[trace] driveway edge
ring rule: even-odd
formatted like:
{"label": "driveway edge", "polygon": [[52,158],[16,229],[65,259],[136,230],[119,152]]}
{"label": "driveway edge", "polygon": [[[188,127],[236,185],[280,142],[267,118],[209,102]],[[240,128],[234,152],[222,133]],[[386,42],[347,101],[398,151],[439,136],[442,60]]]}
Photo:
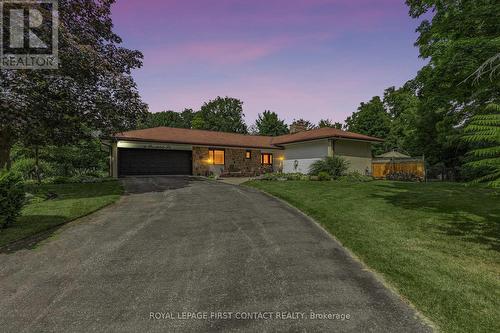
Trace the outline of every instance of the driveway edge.
{"label": "driveway edge", "polygon": [[102,210],[116,204],[123,197],[124,193],[123,192],[116,201],[108,203],[101,207],[74,218],[49,227],[31,235],[15,240],[0,247],[0,254],[10,254],[24,249],[33,250],[44,243],[46,241],[55,236],[58,231],[68,225],[76,222]]}
{"label": "driveway edge", "polygon": [[247,189],[256,191],[265,195],[282,203],[309,221],[313,225],[335,242],[340,245],[340,248],[350,257],[361,265],[364,269],[372,274],[374,278],[390,291],[394,295],[410,307],[416,314],[419,319],[423,321],[423,323],[427,325],[436,333],[440,331],[436,324],[419,311],[413,303],[405,297],[399,293],[399,291],[384,278],[382,274],[369,267],[366,263],[349,249],[320,223],[310,216],[306,214],[296,207],[281,198],[262,190],[242,184],[243,185],[233,185],[225,183],[226,185],[239,187],[243,187]]}

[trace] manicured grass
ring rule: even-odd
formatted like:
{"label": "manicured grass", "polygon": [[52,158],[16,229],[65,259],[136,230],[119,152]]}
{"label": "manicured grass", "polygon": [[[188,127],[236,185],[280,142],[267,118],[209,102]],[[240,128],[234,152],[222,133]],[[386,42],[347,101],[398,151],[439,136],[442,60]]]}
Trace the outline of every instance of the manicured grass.
{"label": "manicured grass", "polygon": [[500,332],[500,193],[487,189],[448,183],[411,183],[380,181],[357,183],[291,181],[252,181],[248,185],[268,192],[287,201],[318,221],[348,248],[370,267],[383,275],[385,279],[444,332]]}
{"label": "manicured grass", "polygon": [[[36,195],[23,209],[22,214],[16,223],[6,229],[0,230],[0,247],[17,240],[39,233],[66,222],[88,214],[116,201],[120,196],[122,192],[122,186],[116,181],[107,181],[107,182],[91,184],[62,184],[31,186],[27,187],[26,192]],[[57,194],[57,198],[46,200],[47,193],[53,193]]]}

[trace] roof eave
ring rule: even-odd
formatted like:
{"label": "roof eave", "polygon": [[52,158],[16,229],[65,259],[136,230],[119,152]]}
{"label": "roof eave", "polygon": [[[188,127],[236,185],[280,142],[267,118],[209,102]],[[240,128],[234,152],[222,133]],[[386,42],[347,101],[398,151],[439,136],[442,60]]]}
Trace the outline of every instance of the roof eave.
{"label": "roof eave", "polygon": [[358,141],[374,143],[381,143],[385,141],[385,140],[377,138],[369,139],[350,138],[348,137],[334,136],[328,135],[330,136],[324,136],[318,137],[299,140],[295,140],[282,142],[274,143],[275,145],[279,145],[279,146],[288,144],[306,142],[318,140],[331,139],[340,139],[345,140]]}
{"label": "roof eave", "polygon": [[257,145],[237,145],[228,143],[220,144],[209,143],[203,142],[204,143],[196,142],[190,142],[175,140],[159,140],[139,138],[114,136],[114,139],[119,140],[137,141],[150,142],[163,143],[167,144],[168,143],[183,144],[197,146],[204,146],[221,147],[225,146],[226,147],[238,148],[251,149],[253,148],[258,149],[276,149],[280,150],[284,148],[274,145],[265,146]]}

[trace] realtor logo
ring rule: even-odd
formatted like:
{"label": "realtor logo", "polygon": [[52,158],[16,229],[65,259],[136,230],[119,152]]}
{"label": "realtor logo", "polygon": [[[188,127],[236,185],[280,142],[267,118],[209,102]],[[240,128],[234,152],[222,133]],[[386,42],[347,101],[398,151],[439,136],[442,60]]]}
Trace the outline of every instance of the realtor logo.
{"label": "realtor logo", "polygon": [[57,69],[59,64],[58,57],[58,0],[0,0],[0,17],[1,21],[0,30],[0,68],[5,69]]}

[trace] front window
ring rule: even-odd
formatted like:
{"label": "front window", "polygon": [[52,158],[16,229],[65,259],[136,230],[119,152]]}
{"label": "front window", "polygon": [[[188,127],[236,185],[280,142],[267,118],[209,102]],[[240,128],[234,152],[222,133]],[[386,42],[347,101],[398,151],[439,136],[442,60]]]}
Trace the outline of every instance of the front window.
{"label": "front window", "polygon": [[209,152],[209,160],[211,164],[216,165],[224,165],[225,163],[225,154],[224,150],[210,149]]}
{"label": "front window", "polygon": [[261,156],[261,161],[262,165],[272,165],[273,163],[273,155],[269,153],[262,153]]}
{"label": "front window", "polygon": [[245,158],[247,159],[251,159],[251,151],[247,150],[245,153]]}

